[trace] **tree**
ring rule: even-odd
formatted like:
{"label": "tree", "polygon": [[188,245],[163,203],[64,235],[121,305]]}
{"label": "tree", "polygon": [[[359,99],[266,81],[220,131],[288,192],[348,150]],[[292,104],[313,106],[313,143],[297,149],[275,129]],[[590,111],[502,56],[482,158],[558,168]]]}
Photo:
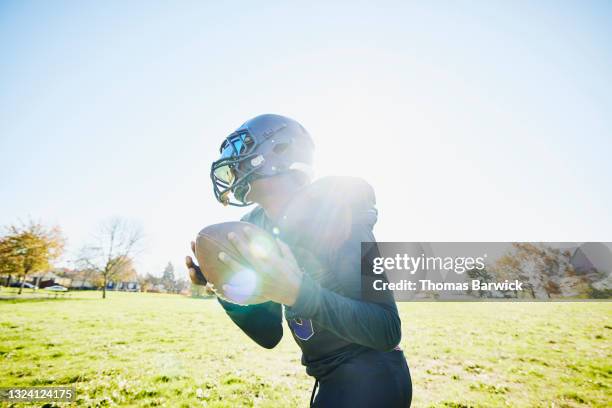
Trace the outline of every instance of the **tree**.
{"label": "tree", "polygon": [[140,252],[143,238],[142,232],[140,228],[120,218],[113,218],[102,224],[96,237],[93,244],[82,249],[79,261],[91,268],[95,268],[102,278],[103,289],[102,298],[106,298],[106,289],[108,282],[118,278],[122,274],[126,273],[131,267],[133,258]]}
{"label": "tree", "polygon": [[162,275],[161,282],[164,286],[165,289],[169,292],[174,292],[176,288],[176,284],[174,272],[174,268],[171,262],[168,262],[168,263],[164,270]]}
{"label": "tree", "polygon": [[175,287],[176,293],[181,293],[188,290],[190,287],[190,282],[186,279],[182,278],[184,279],[177,279]]}
{"label": "tree", "polygon": [[125,281],[132,282],[137,281],[138,276],[132,259],[128,257],[119,264],[118,270],[114,277],[117,281]]}
{"label": "tree", "polygon": [[140,285],[141,291],[146,292],[150,290],[155,288],[155,286],[159,284],[161,279],[161,278],[154,276],[149,273],[145,274],[147,275],[138,275],[138,281]]}
{"label": "tree", "polygon": [[[477,280],[483,283],[487,283],[492,282],[493,276],[489,273],[485,267],[481,269],[473,268],[467,271],[467,274],[470,279]],[[491,296],[491,292],[482,289],[478,289],[478,297],[485,298]],[[471,294],[473,290],[471,285],[469,285],[468,293]]]}
{"label": "tree", "polygon": [[5,234],[0,240],[0,273],[20,276],[22,280],[18,294],[21,294],[28,274],[32,272],[42,272],[51,268],[52,262],[62,255],[65,244],[65,240],[59,227],[46,227],[40,223],[30,220],[30,222],[7,226]]}
{"label": "tree", "polygon": [[20,261],[19,254],[20,249],[16,242],[8,236],[0,237],[0,274],[7,275],[6,286],[9,286],[11,281],[12,275],[21,275],[23,270],[23,262]]}
{"label": "tree", "polygon": [[536,298],[549,298],[557,296],[564,297],[578,296],[589,289],[583,277],[577,276],[575,271],[570,261],[571,255],[566,251],[562,251],[543,244],[521,243],[513,243],[513,250],[499,259],[493,266],[490,271],[500,279],[517,279],[523,282],[531,297]]}

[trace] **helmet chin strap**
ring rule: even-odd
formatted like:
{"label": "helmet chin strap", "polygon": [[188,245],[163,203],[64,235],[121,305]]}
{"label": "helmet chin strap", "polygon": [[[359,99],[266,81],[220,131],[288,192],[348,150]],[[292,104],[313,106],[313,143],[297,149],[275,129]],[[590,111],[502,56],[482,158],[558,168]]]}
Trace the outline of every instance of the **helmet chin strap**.
{"label": "helmet chin strap", "polygon": [[[243,183],[238,189],[234,190],[234,197],[238,200],[242,202],[243,204],[247,204],[249,202],[248,198],[249,194],[251,191],[251,181],[246,181],[248,182]],[[239,194],[237,195],[241,196],[239,198],[236,194],[236,190],[238,190]],[[245,190],[247,190],[243,193],[241,192]]]}
{"label": "helmet chin strap", "polygon": [[246,183],[245,182],[247,190],[244,194],[240,200],[241,201],[245,204],[247,204],[249,200],[248,201],[248,196],[252,190],[250,181]]}

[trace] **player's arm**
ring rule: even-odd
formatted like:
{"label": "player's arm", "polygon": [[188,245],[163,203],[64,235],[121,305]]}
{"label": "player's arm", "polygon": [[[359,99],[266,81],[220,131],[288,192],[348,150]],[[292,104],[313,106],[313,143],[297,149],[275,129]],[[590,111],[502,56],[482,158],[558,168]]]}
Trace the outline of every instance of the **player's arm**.
{"label": "player's arm", "polygon": [[282,307],[279,303],[270,302],[254,305],[243,306],[224,301],[218,298],[219,303],[221,304],[232,321],[246,334],[253,340],[262,347],[270,349],[275,347],[281,339],[283,334],[282,321]]}
{"label": "player's arm", "polygon": [[[390,350],[399,344],[401,333],[401,324],[395,303],[391,295],[374,303],[360,300],[361,294],[361,241],[374,241],[370,225],[354,224],[349,238],[333,253],[335,261],[330,263],[330,267],[341,283],[343,295],[322,288],[306,274],[302,273],[288,246],[279,241],[278,245],[283,254],[267,253],[262,262],[262,255],[254,253],[247,240],[231,234],[227,237],[246,260],[258,271],[266,271],[259,274],[259,283],[261,294],[274,302],[288,305],[300,317],[311,319],[335,334],[349,341],[379,350]],[[222,259],[230,268],[241,269],[241,265],[228,255]],[[369,256],[378,256],[372,251],[368,251]],[[239,291],[239,287],[233,287],[233,291]],[[249,236],[247,227],[244,235]]]}
{"label": "player's arm", "polygon": [[[374,199],[352,206],[352,222],[349,235],[340,246],[328,246],[332,260],[329,266],[330,271],[335,274],[341,285],[341,294],[322,288],[306,274],[302,273],[288,246],[279,240],[278,244],[281,254],[272,251],[265,253],[254,252],[249,242],[252,238],[248,227],[244,227],[246,239],[235,234],[228,234],[228,239],[247,262],[260,273],[259,278],[259,288],[262,295],[274,302],[288,305],[298,316],[311,319],[323,327],[348,341],[379,350],[389,350],[397,346],[401,337],[401,323],[392,295],[388,293],[384,294],[386,298],[376,299],[376,303],[361,300],[361,243],[374,241],[372,227],[376,221],[376,211],[373,206]],[[239,269],[243,267],[231,257],[225,255],[219,259],[233,269]],[[368,251],[368,256],[379,256],[373,251]],[[232,287],[232,291],[239,292],[240,287]]]}
{"label": "player's arm", "polygon": [[[375,242],[370,226],[365,224],[353,225],[351,236],[347,242],[340,248],[331,267],[337,275],[346,296],[341,295],[321,287],[306,274],[304,274],[298,297],[292,308],[295,313],[304,318],[308,318],[330,331],[348,341],[366,346],[378,350],[386,351],[394,348],[401,340],[401,323],[396,306],[391,294],[380,300],[376,303],[359,300],[361,293],[361,242]],[[376,256],[377,250],[369,253],[365,256]]]}
{"label": "player's arm", "polygon": [[[262,304],[246,306],[242,306],[230,303],[217,298],[219,302],[233,322],[246,334],[259,345],[269,349],[275,347],[281,339],[283,334],[282,321],[282,308],[280,304],[268,302]],[[198,266],[189,255],[186,257],[186,264],[191,279],[194,284],[203,286],[207,285],[206,279]],[[192,241],[192,251],[195,245]],[[212,291],[208,293],[215,294]]]}

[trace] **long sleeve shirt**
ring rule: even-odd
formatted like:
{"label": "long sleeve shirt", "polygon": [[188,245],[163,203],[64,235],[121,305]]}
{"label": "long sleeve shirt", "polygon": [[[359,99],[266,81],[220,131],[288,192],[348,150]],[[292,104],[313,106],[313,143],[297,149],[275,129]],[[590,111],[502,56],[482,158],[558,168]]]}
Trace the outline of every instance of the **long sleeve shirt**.
{"label": "long sleeve shirt", "polygon": [[[242,218],[271,232],[280,232],[280,236],[292,249],[304,273],[298,297],[293,306],[285,308],[285,316],[292,334],[303,352],[302,363],[306,365],[308,374],[319,378],[346,360],[369,349],[384,351],[390,350],[398,345],[401,335],[401,323],[393,296],[385,295],[375,301],[367,301],[362,298],[361,283],[361,262],[371,263],[371,259],[362,259],[361,242],[376,242],[372,230],[377,218],[373,189],[359,179],[327,178],[314,183],[320,183],[309,190],[315,194],[304,195],[305,205],[298,208],[302,222],[290,228],[279,227],[268,218],[262,208],[258,207]],[[220,300],[229,317],[251,338],[263,347],[272,348],[279,342],[283,334],[282,317],[282,305],[272,302],[255,305],[241,306]],[[373,250],[367,251],[362,257],[379,256],[375,245]]]}

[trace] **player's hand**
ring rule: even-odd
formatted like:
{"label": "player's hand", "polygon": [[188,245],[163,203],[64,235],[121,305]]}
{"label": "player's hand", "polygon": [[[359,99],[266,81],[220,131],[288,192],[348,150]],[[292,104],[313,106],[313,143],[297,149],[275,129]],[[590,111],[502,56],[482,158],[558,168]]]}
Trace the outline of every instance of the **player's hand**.
{"label": "player's hand", "polygon": [[[191,256],[186,256],[185,262],[189,273],[190,278],[193,284],[197,285],[206,286],[206,291],[208,295],[213,295],[214,291],[208,286],[207,280],[200,268],[193,260]],[[195,243],[193,240],[191,243],[191,249],[195,257]]]}
{"label": "player's hand", "polygon": [[[228,239],[252,268],[258,272],[258,288],[262,296],[272,301],[290,306],[294,304],[299,293],[303,274],[290,248],[284,243],[277,239],[277,244],[280,251],[266,251],[256,250],[250,243],[254,236],[253,230],[246,226],[244,230],[245,238],[241,237],[234,233],[228,233]],[[221,252],[218,259],[234,270],[246,268],[226,253]],[[248,296],[250,293],[241,293],[241,287],[226,284],[223,288],[225,293],[231,296],[232,293],[238,296]]]}

